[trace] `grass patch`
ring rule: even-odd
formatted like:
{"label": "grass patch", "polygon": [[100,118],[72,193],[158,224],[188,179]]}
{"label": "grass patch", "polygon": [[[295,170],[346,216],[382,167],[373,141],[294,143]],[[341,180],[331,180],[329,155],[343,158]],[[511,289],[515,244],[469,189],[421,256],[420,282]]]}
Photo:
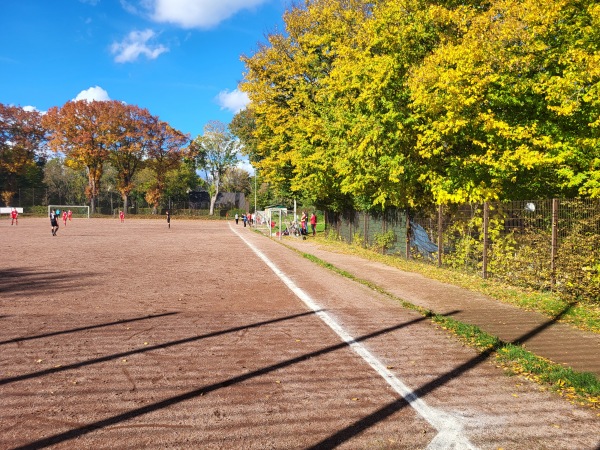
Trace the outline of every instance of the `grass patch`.
{"label": "grass patch", "polygon": [[481,351],[492,351],[498,364],[511,376],[518,375],[545,387],[557,393],[572,402],[600,410],[600,380],[592,373],[577,372],[570,368],[566,368],[547,359],[537,356],[520,346],[504,342],[474,326],[465,324],[444,316],[435,315],[432,319],[434,323],[458,337],[464,343]]}

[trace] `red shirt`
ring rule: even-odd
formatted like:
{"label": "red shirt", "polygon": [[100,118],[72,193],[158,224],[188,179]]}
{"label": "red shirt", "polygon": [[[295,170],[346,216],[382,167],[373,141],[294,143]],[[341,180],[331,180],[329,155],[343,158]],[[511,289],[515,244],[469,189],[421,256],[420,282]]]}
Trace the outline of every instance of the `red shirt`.
{"label": "red shirt", "polygon": [[11,213],[11,217],[12,219],[16,219],[18,216],[18,214],[16,210],[12,210]]}

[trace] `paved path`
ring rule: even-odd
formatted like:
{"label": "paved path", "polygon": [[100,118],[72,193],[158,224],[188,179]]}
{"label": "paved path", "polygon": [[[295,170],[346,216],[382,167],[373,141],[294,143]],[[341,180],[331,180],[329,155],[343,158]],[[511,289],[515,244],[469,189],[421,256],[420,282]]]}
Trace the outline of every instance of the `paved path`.
{"label": "paved path", "polygon": [[449,314],[458,321],[474,325],[506,342],[519,343],[534,354],[581,372],[593,372],[600,378],[600,335],[579,330],[538,313],[505,304],[479,293],[438,281],[429,279],[419,274],[408,272],[356,256],[335,252],[313,242],[296,239],[286,239],[284,243],[305,253],[311,254],[357,277],[371,282],[397,297],[440,314]]}

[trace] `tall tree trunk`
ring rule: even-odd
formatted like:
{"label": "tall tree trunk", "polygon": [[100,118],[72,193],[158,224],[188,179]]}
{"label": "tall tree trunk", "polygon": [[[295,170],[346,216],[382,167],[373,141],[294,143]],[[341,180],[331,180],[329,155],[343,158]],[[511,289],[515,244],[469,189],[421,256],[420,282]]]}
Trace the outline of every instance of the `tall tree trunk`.
{"label": "tall tree trunk", "polygon": [[209,215],[214,215],[214,209],[219,192],[219,180],[218,176],[214,178],[216,178],[216,182],[212,187],[213,190],[214,188],[214,193],[211,197]]}
{"label": "tall tree trunk", "polygon": [[91,205],[90,211],[92,215],[95,214],[96,210],[96,196],[95,191],[96,193],[96,188],[95,183],[93,179],[90,179],[90,187],[89,185],[90,193],[89,191],[90,207]]}

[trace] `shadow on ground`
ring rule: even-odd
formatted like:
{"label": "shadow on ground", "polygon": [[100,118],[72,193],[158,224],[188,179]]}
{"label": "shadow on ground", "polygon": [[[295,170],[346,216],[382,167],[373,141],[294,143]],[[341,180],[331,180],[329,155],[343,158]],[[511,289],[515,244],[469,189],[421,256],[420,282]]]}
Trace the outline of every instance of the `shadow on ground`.
{"label": "shadow on ground", "polygon": [[47,291],[57,291],[66,292],[78,290],[83,282],[89,285],[93,284],[89,279],[96,274],[81,272],[63,272],[47,271],[41,272],[18,268],[0,270],[0,295],[4,295],[8,294],[25,296],[31,294]]}

